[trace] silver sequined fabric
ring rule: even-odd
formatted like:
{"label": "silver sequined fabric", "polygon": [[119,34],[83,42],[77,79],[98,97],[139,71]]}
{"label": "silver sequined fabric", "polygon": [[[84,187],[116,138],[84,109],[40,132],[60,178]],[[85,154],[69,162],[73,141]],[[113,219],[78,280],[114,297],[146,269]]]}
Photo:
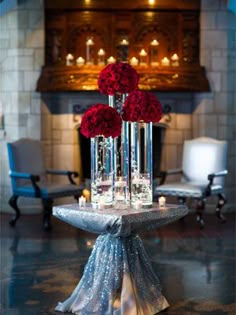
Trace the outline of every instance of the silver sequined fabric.
{"label": "silver sequined fabric", "polygon": [[160,210],[157,204],[154,203],[152,208],[146,209],[135,209],[131,208],[125,209],[117,209],[113,208],[100,210],[94,209],[89,205],[83,208],[76,204],[54,207],[53,210],[53,215],[62,220],[80,229],[99,234],[104,233],[108,233],[114,236],[127,236],[131,234],[158,228],[168,224],[186,215],[188,211],[185,206],[167,205],[164,209]]}
{"label": "silver sequined fabric", "polygon": [[149,209],[131,209],[121,210],[117,209],[95,210],[90,207],[81,208],[77,204],[65,206],[54,207],[53,214],[60,219],[81,229],[100,234],[97,239],[88,261],[85,267],[83,275],[79,283],[69,298],[62,303],[58,303],[55,311],[68,312],[79,315],[153,315],[168,307],[168,303],[162,294],[160,283],[151,266],[151,264],[142,242],[136,232],[157,228],[172,222],[186,215],[188,211],[186,207],[182,206],[167,206],[165,210],[159,210],[155,203],[153,208]]}

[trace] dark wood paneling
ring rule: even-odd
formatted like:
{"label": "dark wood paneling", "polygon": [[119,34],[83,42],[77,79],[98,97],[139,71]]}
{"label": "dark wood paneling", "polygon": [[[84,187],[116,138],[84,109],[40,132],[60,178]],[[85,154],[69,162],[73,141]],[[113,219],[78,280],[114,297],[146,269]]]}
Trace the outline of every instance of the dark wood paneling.
{"label": "dark wood paneling", "polygon": [[[209,91],[209,86],[204,70],[199,63],[199,1],[178,1],[158,0],[154,6],[147,6],[148,1],[120,1],[112,0],[81,1],[47,0],[45,10],[46,24],[46,63],[42,70],[42,74],[37,87],[37,91],[48,91],[97,90],[97,78],[101,67],[96,66],[97,62],[97,52],[102,47],[106,53],[106,58],[113,55],[118,61],[121,55],[119,43],[125,36],[129,41],[128,59],[135,57],[139,58],[139,53],[143,48],[149,53],[150,43],[153,39],[159,40],[158,53],[159,63],[164,56],[170,58],[175,52],[180,57],[179,67],[151,67],[148,54],[146,67],[136,67],[141,77],[140,88],[150,90],[165,90]],[[73,66],[66,66],[66,54],[73,54],[75,60],[80,56],[86,58],[86,41],[88,37],[92,37],[94,41],[94,55],[95,65],[79,67]],[[87,6],[92,10],[86,10]]]}

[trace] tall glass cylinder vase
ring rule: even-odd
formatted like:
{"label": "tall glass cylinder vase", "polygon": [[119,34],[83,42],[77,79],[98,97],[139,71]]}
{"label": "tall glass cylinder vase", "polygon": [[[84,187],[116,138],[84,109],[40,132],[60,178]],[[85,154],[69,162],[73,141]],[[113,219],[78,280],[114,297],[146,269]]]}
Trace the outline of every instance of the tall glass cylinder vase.
{"label": "tall glass cylinder vase", "polygon": [[153,194],[152,189],[153,170],[152,159],[152,123],[133,122],[131,125],[131,202],[132,206],[137,208],[142,207],[151,207],[152,205]]}
{"label": "tall glass cylinder vase", "polygon": [[[115,202],[121,206],[129,203],[129,177],[130,179],[129,170],[129,123],[125,121],[122,121],[122,127],[121,136],[113,139],[114,147],[113,156],[114,160],[115,192]],[[117,110],[121,115],[123,105],[126,98],[128,94],[120,94],[118,93],[113,96],[109,96],[109,105]],[[122,187],[122,189],[119,188]]]}
{"label": "tall glass cylinder vase", "polygon": [[114,153],[113,146],[113,139],[110,137],[106,138],[102,136],[97,136],[91,139],[91,202],[93,207],[98,208],[111,207],[114,202],[114,162],[113,157]]}

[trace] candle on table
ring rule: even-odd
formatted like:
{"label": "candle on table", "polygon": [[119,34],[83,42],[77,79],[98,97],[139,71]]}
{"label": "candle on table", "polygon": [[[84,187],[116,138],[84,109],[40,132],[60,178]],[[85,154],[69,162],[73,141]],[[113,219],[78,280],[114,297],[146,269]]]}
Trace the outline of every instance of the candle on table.
{"label": "candle on table", "polygon": [[82,196],[79,198],[79,205],[80,207],[84,207],[86,204],[86,198]]}
{"label": "candle on table", "polygon": [[166,198],[164,196],[160,196],[162,197],[159,197],[158,202],[159,202],[159,206],[160,208],[164,208],[166,203]]}
{"label": "candle on table", "polygon": [[66,57],[66,66],[70,66],[73,65],[74,56],[73,55],[69,53]]}
{"label": "candle on table", "polygon": [[116,181],[115,179],[115,197],[116,201],[125,201],[126,199],[126,194],[127,184],[126,177],[118,177]]}
{"label": "candle on table", "polygon": [[161,65],[164,66],[169,66],[170,64],[170,60],[166,57],[164,57],[161,61]]}
{"label": "candle on table", "polygon": [[179,58],[177,54],[176,53],[172,55],[171,58],[171,65],[174,66],[179,66]]}

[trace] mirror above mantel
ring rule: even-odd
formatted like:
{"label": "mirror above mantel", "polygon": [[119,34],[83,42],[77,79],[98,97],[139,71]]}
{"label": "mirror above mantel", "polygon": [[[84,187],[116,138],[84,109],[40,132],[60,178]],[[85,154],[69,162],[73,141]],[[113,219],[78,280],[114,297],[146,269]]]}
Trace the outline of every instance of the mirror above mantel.
{"label": "mirror above mantel", "polygon": [[97,81],[100,70],[108,63],[116,61],[129,62],[135,67],[140,76],[139,89],[158,91],[209,91],[209,86],[204,67],[200,66],[199,59],[199,22],[200,0],[187,1],[167,0],[150,1],[146,0],[128,1],[124,2],[116,0],[83,1],[63,0],[45,0],[45,26],[46,38],[45,51],[46,61],[37,85],[37,91],[43,92],[97,90]]}

